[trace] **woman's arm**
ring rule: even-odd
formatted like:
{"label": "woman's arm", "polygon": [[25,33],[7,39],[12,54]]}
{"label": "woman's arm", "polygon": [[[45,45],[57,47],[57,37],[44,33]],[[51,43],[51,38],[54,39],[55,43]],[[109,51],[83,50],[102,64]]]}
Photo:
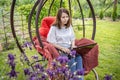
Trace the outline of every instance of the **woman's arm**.
{"label": "woman's arm", "polygon": [[76,46],[75,45],[75,40],[72,41],[71,49],[78,47]]}
{"label": "woman's arm", "polygon": [[67,48],[65,48],[61,46],[56,44],[57,43],[56,38],[56,34],[55,36],[56,32],[55,29],[56,31],[56,27],[51,27],[47,37],[47,41],[53,45],[53,46],[62,51],[66,53],[70,53],[70,50]]}
{"label": "woman's arm", "polygon": [[71,49],[76,48],[75,43],[75,36],[74,31],[72,26],[70,26],[71,32]]}
{"label": "woman's arm", "polygon": [[65,48],[56,44],[52,43],[51,43],[53,46],[62,51],[69,54],[70,52],[71,51],[67,48]]}

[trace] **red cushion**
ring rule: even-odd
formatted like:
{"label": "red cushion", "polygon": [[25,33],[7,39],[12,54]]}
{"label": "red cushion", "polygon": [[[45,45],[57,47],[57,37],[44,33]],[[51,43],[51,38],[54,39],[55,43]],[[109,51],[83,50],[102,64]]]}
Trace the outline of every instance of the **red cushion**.
{"label": "red cushion", "polygon": [[46,17],[42,19],[40,28],[39,29],[39,34],[44,37],[47,38],[47,35],[51,26],[51,24],[55,21],[55,17],[54,17],[48,16],[50,17]]}

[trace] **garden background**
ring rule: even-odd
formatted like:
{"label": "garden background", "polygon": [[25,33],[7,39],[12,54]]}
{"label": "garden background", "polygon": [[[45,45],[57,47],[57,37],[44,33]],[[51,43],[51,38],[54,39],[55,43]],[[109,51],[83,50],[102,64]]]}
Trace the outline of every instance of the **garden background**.
{"label": "garden background", "polygon": [[[96,33],[95,40],[99,45],[99,65],[95,68],[98,73],[100,80],[104,80],[104,76],[107,75],[105,74],[112,75],[112,80],[119,80],[120,68],[119,69],[120,63],[119,65],[120,57],[120,30],[119,32],[120,28],[120,0],[90,0],[92,3],[95,11],[96,19]],[[9,76],[5,75],[10,71],[10,68],[8,64],[7,63],[7,55],[10,53],[16,55],[16,71],[20,73],[17,74],[19,74],[16,80],[24,80],[26,79],[23,73],[23,68],[28,67],[26,63],[23,64],[20,60],[21,53],[20,52],[16,45],[16,44],[12,36],[11,31],[9,20],[10,12],[10,6],[12,1],[4,0],[0,0],[0,47],[1,45],[0,54],[0,65],[1,63],[0,70],[0,80],[9,80]],[[17,0],[15,10],[15,24],[17,36],[21,45],[26,41],[30,41],[30,39],[28,35],[28,27],[27,29],[28,16],[31,9],[36,1],[37,0]],[[74,28],[77,39],[82,37],[82,27],[80,23],[81,23],[81,15],[80,15],[78,6],[76,1],[74,2],[72,2],[72,10],[73,24],[75,24]],[[91,11],[90,11],[87,3],[86,0],[82,0],[81,3],[82,6],[85,19],[86,31],[86,37],[91,39],[92,27]],[[40,19],[39,22],[45,16],[47,16],[46,10],[47,12],[50,4],[52,0],[49,0],[44,7],[41,13]],[[32,51],[28,49],[26,49],[26,53],[30,60],[32,61],[31,56],[35,55],[35,54],[39,56],[41,59],[41,56],[33,49]],[[60,0],[56,0],[54,6],[53,6],[51,11],[51,15],[55,15],[57,10],[60,2],[58,1]],[[33,35],[35,35],[35,27],[34,20],[35,22],[35,17],[36,11],[32,19],[32,25]],[[85,75],[85,80],[94,80],[93,77],[94,77],[92,71],[91,73],[86,76]],[[63,7],[69,8],[67,7],[68,5],[67,0],[63,0]],[[40,63],[43,64],[45,63]]]}

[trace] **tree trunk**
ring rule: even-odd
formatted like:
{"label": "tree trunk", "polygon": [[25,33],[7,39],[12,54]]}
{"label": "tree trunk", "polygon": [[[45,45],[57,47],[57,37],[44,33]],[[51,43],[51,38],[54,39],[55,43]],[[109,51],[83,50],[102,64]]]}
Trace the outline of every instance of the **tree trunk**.
{"label": "tree trunk", "polygon": [[112,17],[113,21],[115,21],[117,17],[117,0],[114,0],[113,12]]}
{"label": "tree trunk", "polygon": [[114,5],[113,9],[116,9],[117,7],[117,0],[114,0]]}

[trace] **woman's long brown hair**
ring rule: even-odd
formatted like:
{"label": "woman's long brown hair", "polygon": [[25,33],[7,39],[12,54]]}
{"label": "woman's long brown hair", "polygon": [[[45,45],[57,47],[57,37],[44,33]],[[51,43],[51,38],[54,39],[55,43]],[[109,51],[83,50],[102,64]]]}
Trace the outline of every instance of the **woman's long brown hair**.
{"label": "woman's long brown hair", "polygon": [[66,28],[70,27],[71,23],[71,19],[70,14],[68,10],[64,8],[60,8],[57,13],[55,22],[51,25],[58,27],[60,30],[61,28],[61,19],[62,13],[66,13],[69,17],[69,19],[67,23],[66,25],[65,23]]}

